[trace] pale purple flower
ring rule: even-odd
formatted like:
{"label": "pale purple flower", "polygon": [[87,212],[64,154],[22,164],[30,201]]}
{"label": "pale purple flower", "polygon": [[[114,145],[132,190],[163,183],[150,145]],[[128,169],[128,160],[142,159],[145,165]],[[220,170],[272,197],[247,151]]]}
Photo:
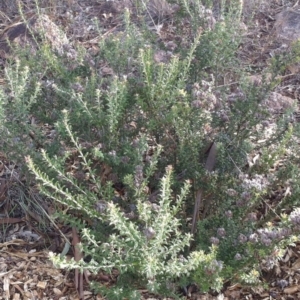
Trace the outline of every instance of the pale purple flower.
{"label": "pale purple flower", "polygon": [[240,234],[238,238],[239,242],[243,244],[247,242],[247,238],[244,234]]}
{"label": "pale purple flower", "polygon": [[234,258],[236,260],[241,260],[242,258],[241,254],[237,253]]}
{"label": "pale purple flower", "polygon": [[226,233],[225,229],[223,228],[218,228],[217,231],[218,236],[223,237],[225,237]]}
{"label": "pale purple flower", "polygon": [[256,233],[252,233],[254,234],[250,234],[249,239],[250,242],[253,243],[257,243],[258,241],[258,234]]}
{"label": "pale purple flower", "polygon": [[233,214],[231,210],[229,210],[225,212],[225,216],[230,219],[232,218]]}
{"label": "pale purple flower", "polygon": [[214,245],[218,245],[219,243],[219,239],[215,237],[211,237],[210,240],[210,242]]}

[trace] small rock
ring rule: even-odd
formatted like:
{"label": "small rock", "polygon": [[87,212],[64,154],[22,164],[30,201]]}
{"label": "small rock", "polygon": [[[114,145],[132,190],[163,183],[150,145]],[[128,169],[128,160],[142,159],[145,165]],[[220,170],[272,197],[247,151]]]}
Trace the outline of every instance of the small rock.
{"label": "small rock", "polygon": [[274,25],[275,33],[276,37],[289,43],[290,44],[294,41],[298,40],[300,37],[300,10],[297,10],[297,8],[288,8],[280,12],[276,17],[276,21]]}

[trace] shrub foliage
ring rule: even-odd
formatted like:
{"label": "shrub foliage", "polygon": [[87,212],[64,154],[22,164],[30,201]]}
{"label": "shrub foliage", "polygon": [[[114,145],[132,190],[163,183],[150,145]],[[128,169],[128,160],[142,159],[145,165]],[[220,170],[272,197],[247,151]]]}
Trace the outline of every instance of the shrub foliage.
{"label": "shrub foliage", "polygon": [[[77,54],[73,62],[44,45],[31,58],[24,52],[18,52],[18,58],[5,68],[6,84],[0,94],[2,144],[11,157],[20,162],[26,157],[26,165],[37,181],[41,192],[60,204],[57,217],[79,230],[82,240],[80,247],[85,259],[68,261],[65,257],[53,254],[51,258],[58,266],[73,269],[112,272],[117,269],[118,279],[114,287],[92,285],[110,299],[141,299],[138,290],[145,287],[151,292],[161,295],[176,295],[180,287],[195,282],[203,292],[211,289],[220,290],[224,281],[230,279],[250,284],[258,284],[262,257],[267,262],[265,267],[272,268],[286,246],[296,241],[300,223],[297,209],[299,194],[298,151],[296,147],[299,133],[292,106],[277,113],[268,105],[269,98],[278,83],[276,77],[284,68],[281,57],[275,58],[264,76],[270,78],[260,83],[249,80],[249,69],[242,67],[236,55],[240,33],[230,25],[237,20],[235,12],[230,9],[223,20],[212,26],[204,22],[202,31],[196,29],[189,47],[183,45],[178,51],[166,52],[155,42],[155,34],[143,26],[142,30],[129,21],[129,13],[125,12],[123,32],[101,39],[99,46],[102,50],[93,57],[81,49],[76,49]],[[201,194],[196,233],[191,235],[191,220],[196,197]],[[187,6],[187,1],[183,1],[178,15],[194,17],[201,4]],[[290,191],[269,208],[270,197],[279,185]],[[214,158],[209,157],[212,143],[217,150]],[[234,79],[235,84],[226,84],[227,73]],[[206,162],[212,159],[213,168],[208,170]],[[105,62],[105,67],[97,69],[99,62]],[[275,249],[278,257],[271,256]]]}

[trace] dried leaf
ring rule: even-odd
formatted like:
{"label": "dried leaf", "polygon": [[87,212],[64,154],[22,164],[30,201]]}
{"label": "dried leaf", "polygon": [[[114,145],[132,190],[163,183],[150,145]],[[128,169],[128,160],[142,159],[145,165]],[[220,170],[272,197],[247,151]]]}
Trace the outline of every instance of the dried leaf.
{"label": "dried leaf", "polygon": [[293,294],[297,292],[297,290],[298,292],[300,288],[299,285],[293,285],[295,286],[288,287],[283,290],[284,293],[287,294]]}
{"label": "dried leaf", "polygon": [[207,171],[212,172],[213,169],[216,163],[216,156],[217,152],[216,143],[214,142],[212,142],[208,150],[208,156],[206,161],[205,168]]}
{"label": "dried leaf", "polygon": [[47,285],[47,282],[43,281],[39,281],[37,284],[37,286],[38,288],[45,289]]}
{"label": "dried leaf", "polygon": [[3,218],[5,219],[0,219],[0,224],[10,224],[17,223],[25,221],[25,219],[23,218]]}
{"label": "dried leaf", "polygon": [[[216,152],[217,154],[216,143],[214,142],[212,142],[208,148],[206,152],[208,155],[205,166],[205,169],[210,172],[212,171],[216,163]],[[202,191],[200,188],[196,193],[194,209],[192,223],[191,233],[193,234],[196,232],[196,228],[197,222],[199,218],[199,212],[201,204]]]}

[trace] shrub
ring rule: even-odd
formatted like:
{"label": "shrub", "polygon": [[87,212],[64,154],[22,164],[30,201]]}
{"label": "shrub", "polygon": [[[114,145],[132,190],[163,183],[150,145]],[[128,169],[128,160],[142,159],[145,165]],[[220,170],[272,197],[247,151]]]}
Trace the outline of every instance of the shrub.
{"label": "shrub", "polygon": [[[139,298],[138,289],[145,286],[153,293],[176,295],[178,285],[196,282],[202,291],[222,288],[223,280],[234,279],[253,285],[259,282],[259,262],[263,257],[268,259],[275,249],[279,256],[268,264],[269,268],[282,253],[280,249],[295,241],[298,230],[298,209],[289,216],[282,213],[282,209],[292,211],[297,203],[299,188],[297,183],[299,158],[295,146],[298,134],[298,124],[292,123],[293,106],[277,115],[271,110],[269,96],[277,85],[276,75],[281,72],[283,64],[275,59],[267,74],[271,74],[269,81],[261,84],[249,81],[248,70],[239,65],[236,51],[239,44],[236,30],[227,30],[233,14],[228,13],[224,21],[195,34],[193,43],[187,48],[171,54],[164,51],[151,39],[152,33],[142,31],[129,22],[129,15],[125,16],[124,33],[101,40],[101,52],[93,59],[80,48],[71,67],[64,56],[60,56],[45,45],[35,54],[45,60],[20,60],[6,68],[7,89],[1,92],[1,128],[7,151],[19,159],[26,156],[28,167],[40,183],[40,191],[64,206],[58,216],[69,224],[79,229],[82,237],[81,250],[90,260],[68,261],[63,257],[52,255],[52,260],[61,267],[87,269],[93,272],[118,270],[118,283],[109,289],[102,286],[92,286],[112,299]],[[196,194],[201,194],[198,230],[194,238],[190,233],[190,222]],[[269,196],[277,186],[286,186],[290,192],[269,207]],[[209,156],[209,147],[213,142],[217,151],[213,172],[204,166]],[[51,139],[46,139],[47,128],[28,122],[29,116],[35,116],[39,124],[47,121],[52,133]],[[224,72],[229,73],[235,84],[219,83],[226,77]],[[98,70],[95,62],[105,62],[105,68]],[[22,147],[16,153],[14,142],[16,138]],[[280,159],[284,164],[270,171]],[[41,77],[37,71],[47,65]],[[265,214],[261,215],[262,207],[267,208]],[[34,144],[28,147],[29,140]]]}
{"label": "shrub", "polygon": [[[135,203],[134,209],[128,213],[121,209],[116,201],[103,198],[97,202],[87,194],[83,195],[85,206],[82,207],[83,200],[79,194],[73,195],[56,182],[50,180],[47,175],[37,170],[29,158],[29,166],[39,180],[43,181],[45,186],[44,193],[51,197],[47,191],[49,187],[52,191],[52,197],[77,210],[84,211],[91,218],[95,219],[95,228],[87,228],[82,222],[71,220],[67,217],[73,226],[82,230],[82,237],[81,250],[92,259],[87,263],[83,259],[77,262],[67,260],[58,256],[51,255],[52,259],[59,267],[76,268],[82,270],[89,270],[96,273],[101,270],[112,272],[114,268],[120,272],[117,285],[112,289],[101,286],[94,285],[95,289],[110,299],[119,299],[125,296],[131,299],[140,299],[137,289],[138,286],[145,286],[151,293],[174,295],[176,291],[175,280],[180,277],[186,278],[194,270],[200,267],[204,268],[215,263],[215,252],[206,255],[203,251],[193,251],[187,256],[183,255],[191,240],[191,234],[182,232],[181,227],[181,221],[177,216],[181,209],[183,202],[189,191],[189,183],[184,184],[179,195],[175,197],[171,189],[172,179],[172,167],[167,168],[165,176],[161,180],[160,196],[156,204],[146,201],[148,195],[137,186],[137,180],[133,176],[129,176],[125,179],[131,189],[135,191],[135,196],[131,199],[131,205]],[[156,162],[155,156],[145,172],[149,175],[153,172]],[[109,235],[103,236],[103,228],[105,224],[111,229]],[[210,282],[211,286],[219,289],[221,280]],[[48,166],[59,172],[43,153]],[[148,183],[142,180],[138,185],[146,187]],[[94,207],[88,207],[90,203],[94,203]]]}

